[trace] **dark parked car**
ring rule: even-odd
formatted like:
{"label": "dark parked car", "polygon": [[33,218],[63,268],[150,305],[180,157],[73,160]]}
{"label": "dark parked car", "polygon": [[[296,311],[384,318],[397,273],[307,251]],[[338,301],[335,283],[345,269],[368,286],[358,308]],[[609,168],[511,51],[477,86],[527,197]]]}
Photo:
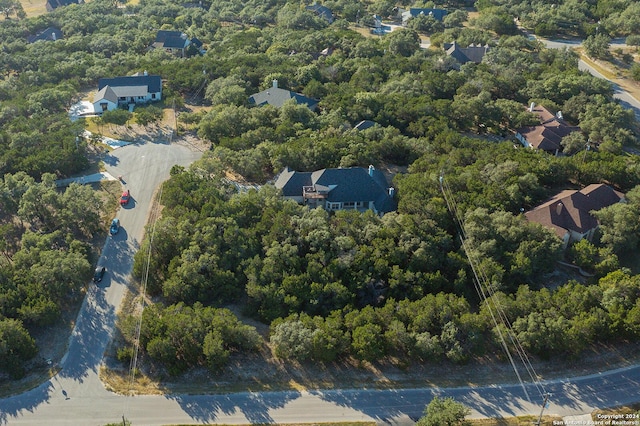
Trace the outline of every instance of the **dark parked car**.
{"label": "dark parked car", "polygon": [[106,271],[105,267],[101,266],[98,266],[95,270],[93,278],[93,281],[96,282],[96,283],[101,281]]}
{"label": "dark parked car", "polygon": [[112,221],[110,228],[110,234],[113,235],[117,234],[120,228],[120,222],[118,218],[114,218]]}

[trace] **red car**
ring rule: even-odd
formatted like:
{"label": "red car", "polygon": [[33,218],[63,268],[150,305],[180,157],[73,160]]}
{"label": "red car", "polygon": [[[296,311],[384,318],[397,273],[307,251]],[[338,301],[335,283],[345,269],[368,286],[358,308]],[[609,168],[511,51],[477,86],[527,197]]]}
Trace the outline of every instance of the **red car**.
{"label": "red car", "polygon": [[127,190],[123,192],[121,197],[120,202],[121,205],[127,205],[130,199],[130,192],[127,188]]}

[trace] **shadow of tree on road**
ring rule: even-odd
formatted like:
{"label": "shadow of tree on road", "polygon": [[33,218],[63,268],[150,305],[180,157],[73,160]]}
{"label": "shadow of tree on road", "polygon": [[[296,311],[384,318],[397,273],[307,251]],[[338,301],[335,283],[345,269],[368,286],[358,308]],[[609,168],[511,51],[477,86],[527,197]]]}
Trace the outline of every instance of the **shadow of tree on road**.
{"label": "shadow of tree on road", "polygon": [[191,396],[187,395],[168,395],[166,399],[175,400],[190,417],[201,423],[215,422],[222,414],[231,415],[240,411],[251,424],[273,423],[274,419],[269,414],[270,409],[283,408],[286,404],[300,396],[299,391],[287,391],[285,392],[245,393],[226,395]]}
{"label": "shadow of tree on road", "polygon": [[33,412],[40,405],[49,401],[54,390],[53,384],[49,381],[47,381],[36,388],[22,394],[0,400],[0,425],[10,425],[13,418],[19,417],[26,412]]}

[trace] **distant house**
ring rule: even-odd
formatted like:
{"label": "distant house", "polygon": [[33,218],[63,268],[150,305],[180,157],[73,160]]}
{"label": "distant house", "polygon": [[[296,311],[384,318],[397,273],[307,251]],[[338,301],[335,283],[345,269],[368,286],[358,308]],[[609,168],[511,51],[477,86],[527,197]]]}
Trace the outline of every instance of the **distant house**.
{"label": "distant house", "polygon": [[161,100],[162,96],[162,86],[161,77],[157,75],[147,75],[146,72],[142,75],[138,75],[112,78],[100,78],[98,84],[98,92],[94,99],[93,103],[95,112],[99,114],[105,111],[110,111],[122,106],[148,103]]}
{"label": "distant house", "polygon": [[452,44],[446,43],[443,45],[447,55],[457,60],[461,64],[472,62],[477,64],[481,63],[484,56],[490,49],[488,45],[483,46],[472,44],[465,48],[460,46],[454,41]]}
{"label": "distant house", "polygon": [[48,12],[51,12],[57,8],[63,6],[67,6],[73,4],[81,4],[85,2],[82,0],[47,0],[45,7]]}
{"label": "distant house", "polygon": [[407,11],[403,11],[401,15],[402,19],[402,25],[406,26],[408,22],[411,18],[417,17],[421,15],[431,16],[438,21],[442,21],[444,17],[448,14],[448,11],[444,9],[426,8],[411,8]]}
{"label": "distant house", "polygon": [[253,94],[249,98],[249,104],[259,105],[257,106],[268,104],[278,108],[282,107],[284,103],[293,98],[298,104],[303,104],[313,111],[316,109],[319,101],[305,96],[301,94],[284,89],[278,88],[278,81],[273,79],[272,87],[258,93]]}
{"label": "distant house", "polygon": [[296,172],[287,167],[280,173],[274,185],[282,191],[284,197],[313,208],[320,207],[328,211],[347,210],[355,210],[362,211],[371,210],[380,215],[395,210],[394,189],[388,186],[386,179],[382,173],[376,170],[372,165],[367,169],[358,167],[348,168],[324,169],[312,172]]}
{"label": "distant house", "polygon": [[319,17],[326,21],[330,24],[334,22],[334,16],[331,10],[325,6],[316,3],[310,6],[306,6],[306,10],[313,12]]}
{"label": "distant house", "polygon": [[537,126],[524,127],[517,130],[515,136],[520,142],[524,146],[529,148],[542,150],[550,153],[556,156],[562,149],[561,141],[564,137],[575,131],[580,131],[579,127],[570,125],[565,122],[561,112],[554,114],[544,107],[539,105],[532,103],[528,111],[535,114],[540,118],[541,124]]}
{"label": "distant house", "polygon": [[195,37],[190,39],[186,34],[179,31],[159,30],[156,35],[156,38],[152,44],[151,48],[164,50],[168,53],[180,57],[186,57],[190,46],[196,51],[202,54],[204,53],[203,49],[203,45],[201,41]]}
{"label": "distant house", "polygon": [[362,120],[354,126],[354,130],[355,129],[360,131],[368,129],[377,125],[377,123],[371,120]]}
{"label": "distant house", "polygon": [[604,184],[592,184],[580,190],[564,190],[546,202],[525,213],[525,217],[532,222],[538,223],[553,230],[563,241],[563,247],[566,248],[570,243],[578,241],[584,238],[591,240],[595,231],[599,225],[597,220],[590,212],[599,210],[625,200],[623,193],[619,192]]}
{"label": "distant house", "polygon": [[53,27],[49,27],[35,35],[29,36],[27,40],[29,44],[39,41],[54,41],[58,40],[63,39],[63,34],[61,30],[57,28]]}

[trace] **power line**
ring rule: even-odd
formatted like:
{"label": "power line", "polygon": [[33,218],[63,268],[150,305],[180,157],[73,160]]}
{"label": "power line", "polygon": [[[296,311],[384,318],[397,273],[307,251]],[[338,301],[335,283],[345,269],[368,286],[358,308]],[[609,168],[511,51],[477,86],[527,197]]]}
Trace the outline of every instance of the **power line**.
{"label": "power line", "polygon": [[[136,325],[133,352],[130,363],[128,374],[128,389],[127,396],[133,396],[132,390],[134,386],[140,345],[140,339],[146,295],[151,258],[154,237],[157,222],[159,218],[159,209],[152,210],[153,213],[152,220],[153,225],[150,233],[147,257],[144,269],[141,290],[141,297],[139,317]],[[129,410],[129,398],[124,399],[125,407],[123,410],[123,422],[124,420],[124,414]],[[160,204],[162,197],[163,187],[161,184],[156,203]]]}
{"label": "power line", "polygon": [[[442,174],[439,179],[441,192],[442,192],[448,209],[453,217],[455,223],[459,229],[461,243],[470,265],[474,278],[473,283],[477,293],[489,312],[503,348],[527,398],[531,402],[530,397],[510,349],[507,343],[507,338],[515,350],[519,359],[536,388],[544,400],[540,418],[548,401],[549,395],[539,381],[536,373],[524,348],[520,342],[506,314],[500,305],[493,286],[481,267],[479,261],[469,246],[468,239],[463,219],[455,201],[452,191]],[[504,334],[502,329],[501,324],[504,328]]]}

